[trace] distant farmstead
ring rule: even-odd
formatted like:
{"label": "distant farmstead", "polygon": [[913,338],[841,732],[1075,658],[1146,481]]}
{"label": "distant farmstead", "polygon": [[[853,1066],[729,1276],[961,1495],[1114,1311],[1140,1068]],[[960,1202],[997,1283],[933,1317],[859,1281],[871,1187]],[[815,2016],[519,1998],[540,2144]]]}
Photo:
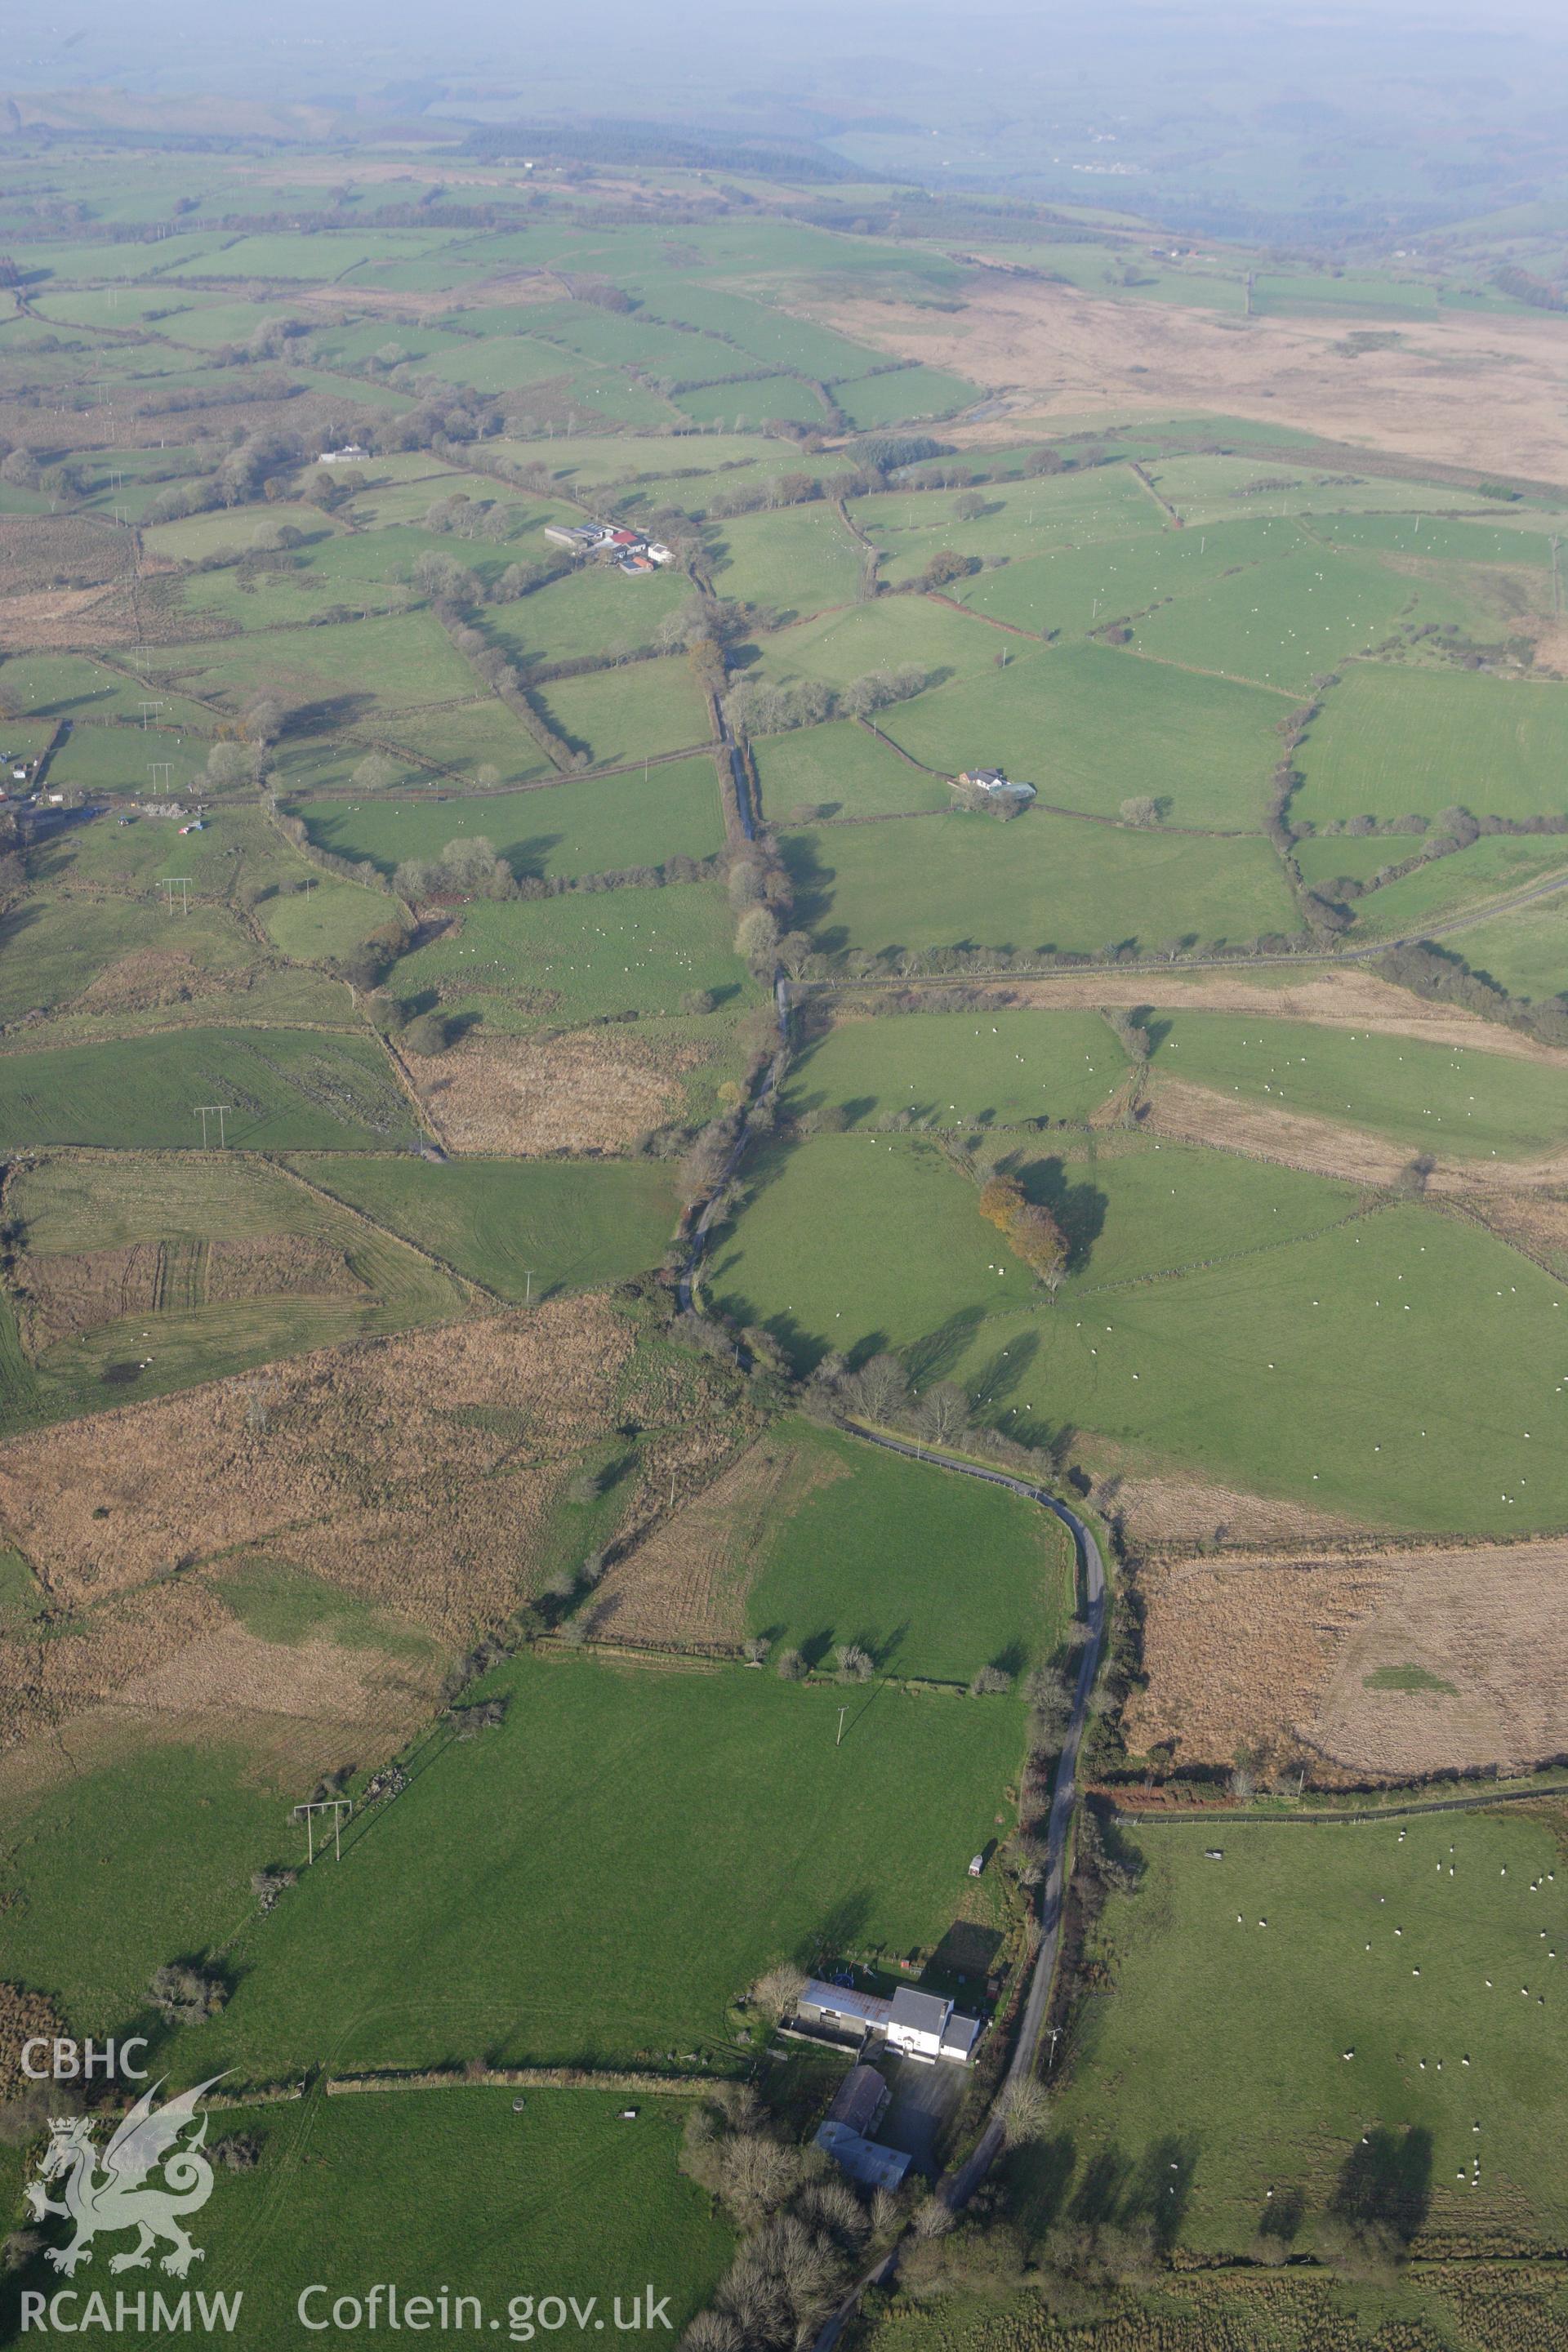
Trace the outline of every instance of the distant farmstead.
{"label": "distant farmstead", "polygon": [[318,464],[361,464],[368,461],[369,452],[358,444],[351,443],[340,448],[319,453],[317,460]]}
{"label": "distant farmstead", "polygon": [[666,545],[624,526],[596,523],[580,526],[545,524],[544,536],[552,543],[579,557],[601,555],[613,559],[625,572],[647,574],[675,562],[673,551]]}

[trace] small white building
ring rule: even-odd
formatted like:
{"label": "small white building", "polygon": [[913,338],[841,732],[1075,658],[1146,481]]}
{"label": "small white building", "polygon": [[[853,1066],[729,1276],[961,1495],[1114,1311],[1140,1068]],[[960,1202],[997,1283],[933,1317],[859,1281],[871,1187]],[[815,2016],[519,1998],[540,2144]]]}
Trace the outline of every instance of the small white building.
{"label": "small white building", "polygon": [[368,461],[369,452],[358,444],[351,443],[340,448],[319,453],[316,463],[323,465],[344,464],[362,464]]}

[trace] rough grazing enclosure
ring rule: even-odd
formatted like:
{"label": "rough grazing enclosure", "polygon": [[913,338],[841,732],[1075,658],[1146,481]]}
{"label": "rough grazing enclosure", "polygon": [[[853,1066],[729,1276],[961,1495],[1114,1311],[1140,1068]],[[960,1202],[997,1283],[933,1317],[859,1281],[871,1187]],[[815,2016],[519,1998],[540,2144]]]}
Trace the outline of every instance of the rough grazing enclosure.
{"label": "rough grazing enclosure", "polygon": [[1561,1608],[1568,1538],[1507,1546],[1308,1554],[1290,1559],[1243,1553],[1224,1560],[1153,1559],[1143,1568],[1145,1686],[1130,1704],[1129,1738],[1141,1751],[1174,1738],[1178,1762],[1227,1764],[1242,1748],[1289,1753],[1302,1748],[1355,1776],[1401,1780],[1455,1768],[1527,1766],[1568,1749],[1568,1629]]}
{"label": "rough grazing enclosure", "polygon": [[679,1114],[682,1100],[681,1076],[709,1058],[699,1045],[631,1036],[619,1028],[593,1029],[546,1038],[470,1035],[439,1058],[407,1057],[427,1112],[451,1150],[527,1154],[623,1150],[637,1136]]}
{"label": "rough grazing enclosure", "polygon": [[273,1235],[247,1240],[134,1243],[125,1246],[26,1260],[22,1321],[25,1342],[35,1355],[58,1340],[140,1311],[153,1312],[169,1306],[197,1306],[292,1293],[313,1296],[349,1295],[363,1287],[340,1249],[304,1235]]}
{"label": "rough grazing enclosure", "polygon": [[795,1504],[836,1471],[820,1454],[805,1460],[797,1448],[771,1436],[754,1445],[685,1509],[654,1527],[647,1538],[615,1564],[602,1586],[594,1614],[595,1634],[613,1640],[692,1649],[737,1649],[746,1633],[746,1595],[767,1554],[776,1513],[786,1493]]}
{"label": "rough grazing enclosure", "polygon": [[[564,1464],[603,1423],[633,1340],[630,1325],[588,1297],[360,1349],[320,1351],[275,1369],[266,1383],[226,1381],[100,1418],[89,1454],[71,1427],[20,1438],[0,1451],[0,1519],[57,1597],[77,1602],[160,1576],[223,1549],[282,1538],[286,1556],[428,1627],[456,1633],[515,1596],[530,1530],[545,1517]],[[421,1532],[434,1513],[443,1519],[440,1538]],[[504,1500],[488,1481],[501,1471]]]}

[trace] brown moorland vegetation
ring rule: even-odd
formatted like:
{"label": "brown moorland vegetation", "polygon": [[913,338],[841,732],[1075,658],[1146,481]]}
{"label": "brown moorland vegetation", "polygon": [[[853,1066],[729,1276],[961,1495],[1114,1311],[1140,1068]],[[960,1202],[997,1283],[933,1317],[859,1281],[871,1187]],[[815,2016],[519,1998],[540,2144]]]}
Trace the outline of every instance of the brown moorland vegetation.
{"label": "brown moorland vegetation", "polygon": [[1568,1627],[1561,1605],[1568,1538],[1511,1545],[1237,1554],[1217,1560],[1155,1557],[1140,1569],[1147,1684],[1129,1703],[1128,1738],[1139,1751],[1174,1739],[1178,1762],[1224,1766],[1242,1749],[1289,1754],[1304,1748],[1353,1776],[1400,1780],[1453,1769],[1523,1767],[1568,1750]]}
{"label": "brown moorland vegetation", "polygon": [[406,1057],[423,1101],[446,1146],[453,1151],[527,1156],[565,1152],[622,1151],[641,1134],[679,1114],[683,1098],[680,1078],[710,1057],[701,1046],[668,1038],[630,1038],[620,1029],[594,1028],[547,1037],[467,1036],[439,1058]]}
{"label": "brown moorland vegetation", "polygon": [[823,309],[822,317],[865,342],[1014,394],[1011,415],[973,430],[974,439],[1016,436],[1018,415],[1174,413],[1186,405],[1306,431],[1317,436],[1433,463],[1547,481],[1568,479],[1568,423],[1561,401],[1562,329],[1552,318],[1452,312],[1418,320],[1389,343],[1346,362],[1343,318],[1244,318],[1173,304],[1131,304],[1089,296],[1064,284],[995,276],[972,288],[951,320],[894,303]]}
{"label": "brown moorland vegetation", "polygon": [[570,1461],[606,1425],[633,1329],[599,1297],[585,1297],[395,1339],[311,1354],[275,1368],[259,1407],[252,1381],[227,1381],[98,1417],[89,1450],[74,1424],[21,1436],[0,1449],[0,1521],[57,1600],[74,1604],[162,1578],[224,1550],[281,1540],[283,1555],[451,1640],[513,1603],[526,1571],[530,1532],[542,1525]]}
{"label": "brown moorland vegetation", "polygon": [[840,1474],[820,1451],[807,1454],[771,1434],[758,1441],[683,1510],[659,1522],[613,1565],[599,1590],[592,1622],[595,1635],[618,1642],[694,1650],[737,1650],[745,1633],[745,1601],[752,1583],[763,1566],[778,1514]]}

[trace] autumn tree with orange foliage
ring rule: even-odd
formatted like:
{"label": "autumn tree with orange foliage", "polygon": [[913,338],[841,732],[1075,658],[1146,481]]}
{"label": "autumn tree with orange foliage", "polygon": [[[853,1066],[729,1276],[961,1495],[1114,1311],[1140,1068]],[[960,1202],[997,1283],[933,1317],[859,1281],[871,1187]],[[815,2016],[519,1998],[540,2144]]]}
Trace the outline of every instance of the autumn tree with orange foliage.
{"label": "autumn tree with orange foliage", "polygon": [[1051,1292],[1055,1291],[1065,1275],[1069,1245],[1049,1210],[1029,1202],[1019,1181],[1010,1175],[993,1175],[980,1191],[980,1213],[1005,1234],[1018,1254]]}

